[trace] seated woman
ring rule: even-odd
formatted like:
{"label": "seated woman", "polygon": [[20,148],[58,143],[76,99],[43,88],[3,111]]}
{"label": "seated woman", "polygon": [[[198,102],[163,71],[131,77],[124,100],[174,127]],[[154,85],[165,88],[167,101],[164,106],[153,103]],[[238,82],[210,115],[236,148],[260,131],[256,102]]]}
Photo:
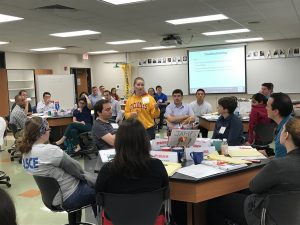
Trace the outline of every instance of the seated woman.
{"label": "seated woman", "polygon": [[163,187],[168,186],[168,176],[164,166],[160,160],[152,158],[150,155],[150,150],[151,148],[149,139],[143,126],[137,119],[129,119],[122,122],[116,134],[115,145],[116,154],[113,160],[102,167],[98,175],[95,187],[96,192],[104,192],[125,194],[126,193],[138,193],[152,191]]}
{"label": "seated woman", "polygon": [[156,95],[154,88],[153,89],[152,87],[148,89],[148,94],[152,96],[154,99],[155,97],[155,93]]}
{"label": "seated woman", "polygon": [[237,106],[237,102],[234,98],[230,97],[224,97],[218,100],[218,112],[220,116],[216,122],[215,128],[213,134],[212,139],[227,139],[228,145],[234,146],[235,145],[241,145],[243,141],[243,126],[241,120],[235,115],[233,113]]}
{"label": "seated woman", "polygon": [[91,103],[87,95],[83,94],[84,97],[79,98],[78,103],[78,109],[73,110],[73,123],[70,124],[65,131],[63,137],[54,144],[59,145],[63,144],[66,139],[69,138],[71,139],[73,143],[76,147],[75,152],[77,152],[81,150],[79,143],[79,134],[82,133],[86,132],[91,131],[92,127],[92,123],[91,108],[92,108]]}
{"label": "seated woman", "polygon": [[271,119],[268,118],[266,107],[267,99],[264,95],[260,93],[257,93],[252,96],[252,106],[250,114],[249,126],[248,141],[244,144],[249,145],[254,144],[254,141],[259,141],[259,137],[255,135],[254,129],[257,124],[267,124],[271,123]]}
{"label": "seated woman", "polygon": [[117,92],[116,88],[111,88],[111,96],[117,101],[121,100],[119,99],[121,98],[117,95],[116,91]]}
{"label": "seated woman", "polygon": [[62,197],[59,191],[52,202],[53,206],[57,206],[61,205],[61,196],[63,199],[62,206],[66,209],[76,209],[89,204],[95,204],[95,200],[96,196],[95,191],[92,187],[96,179],[91,174],[87,174],[81,167],[79,163],[68,155],[57,146],[49,144],[46,144],[49,140],[50,129],[47,120],[37,117],[33,117],[27,121],[24,130],[24,134],[17,142],[17,147],[23,155],[22,164],[26,172],[33,175],[56,178],[62,192]]}
{"label": "seated woman", "polygon": [[9,194],[4,190],[0,188],[0,200],[1,198],[0,205],[0,225],[17,225],[16,211],[15,208],[13,201]]}
{"label": "seated woman", "polygon": [[280,143],[286,147],[287,151],[287,156],[273,159],[251,180],[249,187],[250,191],[255,194],[249,195],[242,193],[234,193],[209,201],[208,208],[208,212],[209,224],[213,225],[217,224],[220,225],[225,224],[225,220],[227,219],[240,225],[255,225],[260,224],[260,219],[263,203],[266,195],[271,194],[282,193],[290,191],[300,191],[300,172],[299,174],[300,166],[300,117],[294,117],[285,124],[280,136]]}

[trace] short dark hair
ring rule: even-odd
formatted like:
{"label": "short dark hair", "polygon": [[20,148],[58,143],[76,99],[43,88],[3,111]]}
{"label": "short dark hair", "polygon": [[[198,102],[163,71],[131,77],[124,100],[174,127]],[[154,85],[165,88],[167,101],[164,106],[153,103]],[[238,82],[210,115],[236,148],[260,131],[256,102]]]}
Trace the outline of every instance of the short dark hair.
{"label": "short dark hair", "polygon": [[97,101],[95,105],[94,106],[94,115],[96,119],[98,115],[97,112],[98,112],[102,113],[103,109],[103,105],[107,103],[111,103],[109,101],[105,99],[100,99],[102,100]]}
{"label": "short dark hair", "polygon": [[84,101],[86,105],[87,103],[87,101],[85,97],[81,97],[78,99],[78,103],[80,101]]}
{"label": "short dark hair", "polygon": [[109,90],[105,90],[104,93],[106,92],[110,94],[108,95],[111,95],[111,92]]}
{"label": "short dark hair", "polygon": [[260,103],[262,102],[264,104],[268,103],[267,102],[267,99],[264,95],[260,93],[257,93],[253,95],[252,98],[252,99],[256,100],[259,104]]}
{"label": "short dark hair", "polygon": [[147,171],[148,167],[148,163],[151,158],[150,153],[151,147],[149,139],[146,131],[142,124],[137,119],[130,118],[122,122],[116,134],[115,141],[116,156],[114,158],[112,162],[112,168],[115,173],[123,175],[127,177],[139,177],[143,175]]}
{"label": "short dark hair", "polygon": [[183,93],[181,89],[175,89],[174,91],[173,89],[172,95],[177,94],[181,94],[182,97],[183,95]]}
{"label": "short dark hair", "polygon": [[20,95],[22,95],[23,92],[27,92],[26,93],[28,92],[25,90],[21,90],[17,93]]}
{"label": "short dark hair", "polygon": [[157,85],[155,89],[157,90],[159,88],[163,88],[159,85]]}
{"label": "short dark hair", "polygon": [[105,87],[104,86],[104,85],[100,85],[99,88]]}
{"label": "short dark hair", "polygon": [[12,199],[8,193],[4,190],[1,187],[0,189],[0,197],[1,201],[0,206],[0,219],[1,217],[0,224],[3,225],[17,225],[16,218],[16,212],[14,204]]}
{"label": "short dark hair", "polygon": [[261,86],[267,87],[270,91],[271,90],[272,93],[273,91],[274,86],[273,83],[269,83],[271,82],[267,83],[263,83]]}
{"label": "short dark hair", "polygon": [[197,95],[198,91],[202,91],[204,94],[205,95],[206,94],[204,89],[200,88],[198,89],[197,89],[196,93]]}
{"label": "short dark hair", "polygon": [[98,88],[97,89],[99,88],[97,86],[93,86],[92,89]]}
{"label": "short dark hair", "polygon": [[17,94],[19,95],[15,95],[14,100],[15,98],[15,102],[16,104],[18,100],[21,95]]}
{"label": "short dark hair", "polygon": [[272,93],[269,97],[273,99],[272,105],[271,103],[272,110],[278,109],[277,110],[279,111],[279,115],[282,117],[284,117],[288,116],[292,113],[293,109],[293,105],[291,100],[289,96],[287,94],[280,92],[278,93]]}
{"label": "short dark hair", "polygon": [[43,95],[44,98],[46,95],[50,95],[51,96],[50,92],[44,92]]}
{"label": "short dark hair", "polygon": [[227,109],[229,114],[232,114],[236,108],[237,106],[237,101],[232,97],[224,97],[218,100],[218,104],[222,106],[225,109]]}

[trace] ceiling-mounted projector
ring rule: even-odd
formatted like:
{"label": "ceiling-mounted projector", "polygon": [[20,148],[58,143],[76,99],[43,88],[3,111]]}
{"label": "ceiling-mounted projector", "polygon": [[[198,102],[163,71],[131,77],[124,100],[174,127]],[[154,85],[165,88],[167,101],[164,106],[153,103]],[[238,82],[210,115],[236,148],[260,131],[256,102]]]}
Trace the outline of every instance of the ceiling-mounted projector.
{"label": "ceiling-mounted projector", "polygon": [[175,46],[183,44],[182,43],[182,41],[180,37],[176,35],[169,35],[165,37],[164,37],[160,43],[161,46],[171,46],[175,45]]}

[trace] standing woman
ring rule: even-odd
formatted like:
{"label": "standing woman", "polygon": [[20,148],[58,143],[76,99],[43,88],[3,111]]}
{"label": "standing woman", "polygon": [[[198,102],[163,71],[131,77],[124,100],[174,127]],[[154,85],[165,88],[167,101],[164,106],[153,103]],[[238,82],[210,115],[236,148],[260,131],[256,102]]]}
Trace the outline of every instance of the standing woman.
{"label": "standing woman", "polygon": [[121,100],[120,99],[116,92],[116,88],[111,88],[111,96],[117,101]]}
{"label": "standing woman", "polygon": [[130,97],[128,99],[125,106],[125,117],[126,119],[131,118],[135,118],[139,120],[143,125],[146,130],[150,140],[155,138],[155,134],[154,121],[155,118],[159,117],[160,113],[160,111],[158,105],[153,97],[146,93],[144,87],[144,79],[140,77],[136,77],[134,81],[134,94]]}
{"label": "standing woman", "polygon": [[78,101],[78,109],[73,110],[73,123],[70,124],[65,131],[63,137],[54,144],[59,145],[60,145],[64,143],[64,142],[67,138],[71,138],[73,142],[74,146],[76,146],[75,152],[77,152],[81,150],[79,143],[79,134],[85,132],[91,131],[92,125],[92,121],[91,110],[92,106],[90,100],[86,94],[83,94],[84,97],[80,97]]}

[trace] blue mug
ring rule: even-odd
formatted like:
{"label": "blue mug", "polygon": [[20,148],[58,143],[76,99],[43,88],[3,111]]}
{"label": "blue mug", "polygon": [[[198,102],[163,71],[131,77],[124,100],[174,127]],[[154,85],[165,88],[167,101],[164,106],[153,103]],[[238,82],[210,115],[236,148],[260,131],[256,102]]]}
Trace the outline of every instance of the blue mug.
{"label": "blue mug", "polygon": [[184,154],[184,148],[182,147],[174,147],[173,149],[172,147],[172,152],[177,152],[178,160],[178,162],[182,162],[182,161]]}
{"label": "blue mug", "polygon": [[194,164],[200,164],[203,160],[203,152],[191,152],[190,155],[194,162]]}

